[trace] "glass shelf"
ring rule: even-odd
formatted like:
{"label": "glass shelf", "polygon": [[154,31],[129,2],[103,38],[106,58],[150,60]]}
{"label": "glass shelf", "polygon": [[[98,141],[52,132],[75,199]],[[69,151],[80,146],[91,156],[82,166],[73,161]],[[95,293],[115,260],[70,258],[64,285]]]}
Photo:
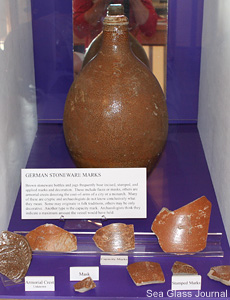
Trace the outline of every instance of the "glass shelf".
{"label": "glass shelf", "polygon": [[[221,245],[222,233],[209,233],[207,239],[207,243],[206,247],[203,251],[194,253],[167,253],[162,250],[158,242],[157,236],[153,233],[135,232],[135,249],[121,254],[130,256],[135,257],[143,257],[170,256],[190,256],[190,255],[198,257],[224,257],[224,252]],[[107,253],[100,250],[95,244],[93,240],[93,236],[96,232],[70,232],[77,237],[77,244],[78,250],[71,252],[56,252],[38,251],[34,251],[33,255],[58,255],[89,256],[100,256],[104,254],[114,254],[112,253]],[[18,234],[25,235],[29,232],[25,231],[14,231]]]}

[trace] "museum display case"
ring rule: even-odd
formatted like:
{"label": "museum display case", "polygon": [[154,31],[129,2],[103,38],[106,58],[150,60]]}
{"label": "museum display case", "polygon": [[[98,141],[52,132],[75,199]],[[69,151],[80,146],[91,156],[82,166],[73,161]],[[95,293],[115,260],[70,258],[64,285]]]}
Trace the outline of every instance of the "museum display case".
{"label": "museum display case", "polygon": [[[166,8],[168,8],[167,27],[167,46],[160,39],[159,31],[163,31],[164,39],[166,34],[161,20],[159,25],[156,40],[149,43],[144,38],[143,45],[148,47],[150,61],[155,47],[164,46],[164,59],[163,68],[167,69],[167,85],[162,84],[162,89],[166,91],[166,99],[169,121],[166,145],[154,169],[146,178],[146,218],[111,218],[101,215],[95,219],[91,218],[67,218],[64,211],[59,218],[24,217],[22,194],[23,185],[19,190],[7,231],[28,237],[29,232],[42,225],[51,224],[55,225],[71,234],[72,241],[77,241],[72,250],[46,251],[34,248],[25,281],[14,282],[1,275],[0,290],[0,298],[35,299],[138,299],[156,298],[228,299],[230,295],[228,272],[227,268],[211,269],[218,266],[230,265],[230,251],[228,241],[197,126],[199,95],[199,85],[203,12],[203,0],[187,0],[187,8],[181,1],[171,0],[167,3],[161,0],[153,2],[164,20]],[[67,94],[74,78],[73,49],[72,0],[65,1],[59,0],[31,0],[34,49],[34,59],[38,120],[38,129],[25,170],[67,170],[76,171],[76,167],[67,148],[63,128],[63,113]],[[194,251],[166,251],[160,242],[159,237],[153,232],[155,219],[163,211],[172,216],[177,214],[180,224],[176,232],[173,228],[173,222],[167,224],[166,232],[171,232],[169,239],[176,242],[182,231],[191,237]],[[206,241],[201,248],[197,247],[200,231],[205,228]],[[190,203],[194,204],[197,199],[204,200],[204,204],[187,212]],[[183,282],[172,282],[178,272],[182,274]],[[92,280],[77,285],[77,283],[92,274]],[[113,247],[107,248],[103,243],[104,239],[109,240]],[[224,279],[219,279],[217,272],[228,273]],[[34,290],[27,290],[29,280],[33,281]],[[36,290],[36,286],[44,285],[47,290]],[[31,192],[31,202],[37,191],[36,187]],[[193,220],[192,216],[196,210],[201,214]],[[79,51],[81,43],[78,39],[75,45]],[[198,223],[201,218],[206,218],[207,223]],[[40,209],[34,206],[31,214]],[[48,281],[52,282],[52,288],[48,288]],[[198,230],[192,235],[194,226]],[[75,273],[81,273],[81,280]],[[179,287],[175,285],[184,285],[184,289]],[[154,267],[158,276],[154,276]],[[51,240],[55,233],[50,233]],[[119,228],[118,235],[115,227]]]}

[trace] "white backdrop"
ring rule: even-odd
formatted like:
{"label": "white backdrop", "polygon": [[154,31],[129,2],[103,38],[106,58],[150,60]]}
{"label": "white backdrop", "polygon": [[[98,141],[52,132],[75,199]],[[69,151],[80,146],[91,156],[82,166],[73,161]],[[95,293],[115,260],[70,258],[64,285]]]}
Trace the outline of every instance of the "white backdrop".
{"label": "white backdrop", "polygon": [[7,229],[10,216],[13,208],[20,184],[20,168],[25,167],[37,127],[37,120],[34,73],[33,52],[31,18],[30,0],[1,0],[0,3],[0,196],[0,231]]}
{"label": "white backdrop", "polygon": [[229,215],[230,211],[230,0],[204,0],[204,14],[202,44],[201,69],[200,85],[199,106],[198,126],[209,168],[227,233],[230,242],[230,219]]}

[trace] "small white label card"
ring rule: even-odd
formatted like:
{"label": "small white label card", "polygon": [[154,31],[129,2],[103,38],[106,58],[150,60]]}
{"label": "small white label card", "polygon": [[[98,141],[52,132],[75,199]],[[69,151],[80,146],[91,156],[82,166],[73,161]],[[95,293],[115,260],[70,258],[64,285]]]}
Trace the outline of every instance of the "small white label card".
{"label": "small white label card", "polygon": [[127,266],[128,264],[128,256],[124,255],[106,255],[101,255],[100,259],[100,263],[101,265],[114,266]]}
{"label": "small white label card", "polygon": [[76,266],[74,267],[70,267],[70,281],[80,281],[87,277],[91,277],[92,279],[93,280],[98,281],[99,279],[99,268],[97,265],[96,267],[84,266],[76,267]]}
{"label": "small white label card", "polygon": [[55,291],[55,277],[53,276],[26,276],[25,279],[25,291]]}
{"label": "small white label card", "polygon": [[75,168],[71,169],[21,169],[21,191],[22,219],[89,219],[97,219],[104,218],[108,219],[131,218],[146,218],[146,199],[147,195],[146,178],[146,168],[116,168],[88,169]]}
{"label": "small white label card", "polygon": [[172,276],[171,289],[174,290],[201,290],[201,275],[174,275]]}

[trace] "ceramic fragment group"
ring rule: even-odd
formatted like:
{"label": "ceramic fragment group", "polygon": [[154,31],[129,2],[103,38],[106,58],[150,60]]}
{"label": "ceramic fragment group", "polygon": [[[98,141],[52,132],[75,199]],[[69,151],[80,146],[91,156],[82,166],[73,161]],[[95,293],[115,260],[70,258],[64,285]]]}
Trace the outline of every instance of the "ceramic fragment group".
{"label": "ceramic fragment group", "polygon": [[[151,229],[155,232],[159,240],[159,244],[164,252],[170,253],[170,255],[187,254],[191,255],[198,251],[202,251],[206,246],[211,209],[211,203],[204,196],[174,211],[163,208],[153,221]],[[75,235],[53,224],[44,224],[28,232],[25,237],[19,234],[7,231],[2,232],[0,238],[0,273],[16,283],[21,282],[27,274],[32,258],[32,251],[65,252],[77,251],[77,239]],[[123,254],[135,249],[135,239],[134,226],[121,223],[112,223],[97,230],[93,236],[93,240],[96,246],[103,252],[111,254]],[[128,265],[127,270],[132,280],[137,286],[164,283],[165,277],[160,264],[152,261],[140,261]],[[221,282],[226,285],[230,285],[230,266],[224,265],[211,267],[207,275],[210,279]],[[176,260],[171,269],[173,275],[194,275],[198,274],[197,270],[189,264]],[[75,291],[82,293],[95,288],[96,285],[90,276],[74,285]],[[180,238],[177,237],[179,231]]]}

